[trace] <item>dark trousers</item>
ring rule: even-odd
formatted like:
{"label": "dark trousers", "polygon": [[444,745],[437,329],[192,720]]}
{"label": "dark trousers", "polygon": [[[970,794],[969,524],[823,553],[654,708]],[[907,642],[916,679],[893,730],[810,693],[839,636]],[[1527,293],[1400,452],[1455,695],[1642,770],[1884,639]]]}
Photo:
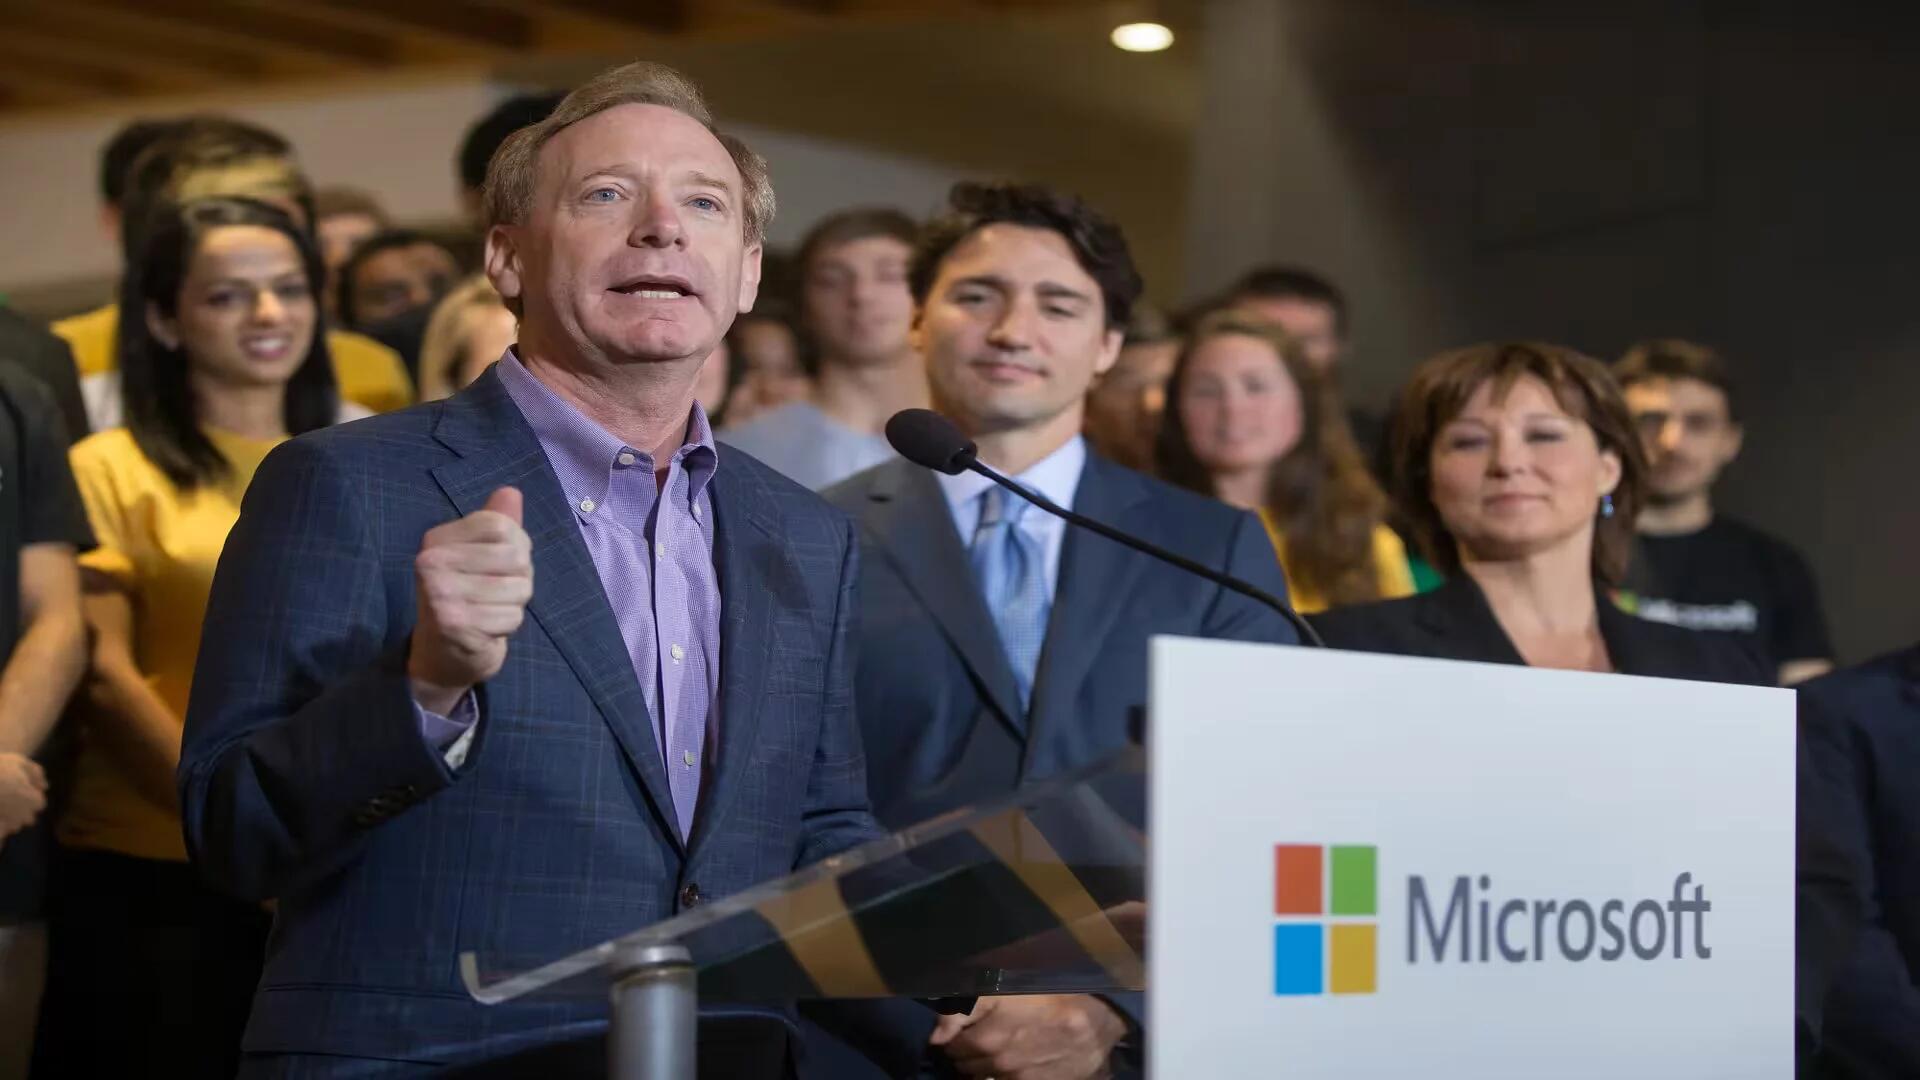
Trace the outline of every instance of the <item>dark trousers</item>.
{"label": "dark trousers", "polygon": [[230,1078],[238,1071],[240,1043],[260,973],[271,916],[258,905],[235,900],[203,885],[189,864],[141,859],[107,852],[57,848],[52,861],[48,897],[48,973],[34,1053],[33,1080],[119,1076]]}

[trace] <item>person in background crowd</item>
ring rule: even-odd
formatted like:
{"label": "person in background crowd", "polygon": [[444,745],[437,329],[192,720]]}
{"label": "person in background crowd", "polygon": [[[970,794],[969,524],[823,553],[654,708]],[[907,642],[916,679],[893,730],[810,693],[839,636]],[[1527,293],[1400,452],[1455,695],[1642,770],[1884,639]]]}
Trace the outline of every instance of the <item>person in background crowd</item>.
{"label": "person in background crowd", "polygon": [[433,307],[461,276],[455,257],[431,237],[412,230],[392,229],[373,236],[356,247],[340,270],[339,312],[343,324],[359,329],[392,320],[412,312]]}
{"label": "person in background crowd", "polygon": [[1809,681],[1800,687],[1799,695],[1808,743],[1826,773],[1836,779],[1842,795],[1829,814],[1803,800],[1801,814],[1839,830],[1866,867],[1861,891],[1867,899],[1864,923],[1849,947],[1823,958],[1833,970],[1832,986],[1823,999],[1818,1076],[1832,1080],[1890,1080],[1920,1076],[1920,784],[1920,646],[1916,644],[1866,663]]}
{"label": "person in background crowd", "polygon": [[1164,314],[1144,303],[1134,308],[1116,365],[1097,379],[1087,398],[1085,435],[1096,452],[1121,465],[1141,471],[1153,471],[1153,457],[1166,399],[1166,388],[1182,343]]}
{"label": "person in background crowd", "polygon": [[0,367],[10,367],[34,378],[51,396],[69,439],[76,442],[91,430],[78,373],[69,347],[64,340],[41,325],[0,303]]}
{"label": "person in background crowd", "polygon": [[94,545],[67,461],[68,439],[52,397],[40,383],[0,355],[0,1080],[25,1078],[46,970],[45,892],[48,848],[47,809],[51,792],[42,752],[86,664],[86,637],[76,556]]}
{"label": "person in background crowd", "polygon": [[[862,552],[856,688],[875,814],[897,829],[1097,760],[1127,744],[1129,714],[1146,703],[1147,641],[1156,633],[1268,642],[1296,641],[1291,625],[1271,610],[1047,515],[972,472],[948,477],[896,457],[825,493],[860,524]],[[1078,200],[1043,188],[963,183],[952,189],[950,211],[927,228],[909,269],[916,309],[912,343],[924,357],[935,407],[979,445],[979,458],[1051,500],[1283,596],[1287,587],[1270,543],[1255,516],[1137,474],[1090,453],[1081,434],[1087,389],[1115,361],[1141,284],[1119,226]],[[1142,1036],[1137,995],[984,998],[969,1016],[893,1022],[898,1062],[910,1065],[928,1048],[969,1075],[1088,1077],[1138,1071]],[[820,1027],[844,1035],[830,1012],[815,1014]],[[830,1075],[864,1075],[850,1065]],[[821,1037],[823,1057],[838,1049]]]}
{"label": "person in background crowd", "polygon": [[[174,773],[180,759],[183,721],[214,571],[250,480],[267,452],[290,436],[333,423],[338,404],[318,305],[325,273],[311,235],[283,210],[249,198],[213,198],[159,211],[122,288],[121,309],[144,314],[124,327],[119,342],[128,404],[127,427],[93,435],[72,449],[73,470],[99,547],[82,557],[93,650],[82,707],[86,721],[71,795],[58,828],[49,909],[48,983],[35,1067],[77,1076],[140,1076],[163,1061],[188,1076],[233,1076],[269,920],[263,908],[218,894],[187,864]],[[104,1017],[113,1017],[112,1038],[101,1036]]]}
{"label": "person in background crowd", "polygon": [[1648,502],[1637,523],[1640,538],[1630,590],[1617,598],[1628,610],[1644,618],[1723,635],[1745,644],[1775,673],[1780,685],[1791,685],[1832,670],[1835,658],[1814,577],[1803,555],[1783,540],[1715,511],[1711,492],[1722,472],[1738,457],[1743,440],[1733,381],[1724,360],[1713,350],[1690,341],[1668,339],[1643,342],[1630,349],[1614,367],[1651,462]]}
{"label": "person in background crowd", "polygon": [[224,122],[216,117],[137,118],[119,128],[102,148],[98,160],[99,217],[103,235],[118,246],[123,238],[123,205],[131,166],[147,148],[197,126]]}
{"label": "person in background crowd", "polygon": [[1278,553],[1299,612],[1411,595],[1414,590],[1404,544],[1384,523],[1387,499],[1373,480],[1346,425],[1338,395],[1319,370],[1307,363],[1283,330],[1231,309],[1202,318],[1179,354],[1171,384],[1172,396],[1155,450],[1159,473],[1164,480],[1260,514]]}
{"label": "person in background crowd", "polygon": [[[196,117],[185,123],[180,130],[149,146],[131,165],[123,195],[122,250],[129,266],[144,237],[147,220],[157,206],[209,196],[238,195],[261,199],[282,207],[305,230],[314,219],[310,186],[293,161],[289,145],[276,134],[241,122],[215,117]],[[116,370],[120,308],[112,303],[91,312],[55,323],[52,329],[69,343],[81,374],[92,428],[97,431],[119,426],[123,408],[118,377],[103,377]],[[412,387],[401,357],[393,350],[359,334],[331,328],[326,335],[342,397],[374,412],[401,408],[412,401]]]}
{"label": "person in background crowd", "polygon": [[420,371],[420,397],[423,402],[442,399],[472,383],[516,341],[517,321],[489,280],[480,274],[455,287],[435,307],[427,323],[421,350]]}
{"label": "person in background crowd", "polygon": [[356,247],[392,225],[387,213],[374,196],[360,189],[342,186],[321,188],[314,193],[315,231],[329,279],[328,310],[338,315],[336,289],[340,271]]}
{"label": "person in background crowd", "polygon": [[813,383],[802,361],[798,336],[787,319],[770,312],[742,313],[727,337],[727,344],[739,377],[733,380],[734,390],[729,397],[728,422],[736,427],[744,425],[767,412],[807,398]]}
{"label": "person in background crowd", "polygon": [[856,209],[838,213],[813,226],[799,248],[802,326],[814,349],[816,377],[810,397],[770,410],[728,430],[728,443],[765,461],[802,485],[819,490],[894,456],[882,432],[886,422],[897,410],[925,406],[927,396],[925,368],[908,340],[914,304],[905,279],[918,226],[901,212],[885,209]]}
{"label": "person in background crowd", "polygon": [[560,92],[515,95],[501,102],[472,125],[463,137],[455,162],[461,201],[468,219],[478,228],[484,229],[484,185],[489,164],[499,148],[514,132],[542,121],[553,112],[565,95]]}
{"label": "person in background crowd", "polygon": [[314,194],[315,230],[324,264],[330,275],[336,275],[356,248],[374,236],[392,227],[391,218],[375,196],[359,188],[338,185],[317,189]]}
{"label": "person in background crowd", "polygon": [[1633,540],[1633,522],[1644,501],[1647,465],[1627,407],[1605,366],[1566,347],[1536,343],[1495,343],[1440,354],[1417,367],[1396,405],[1392,457],[1394,490],[1427,557],[1449,577],[1440,589],[1409,598],[1330,610],[1312,618],[1329,647],[1576,670],[1751,683],[1767,681],[1748,654],[1734,644],[1622,613],[1601,594],[1624,576]]}
{"label": "person in background crowd", "polygon": [[[1341,289],[1325,276],[1304,268],[1284,266],[1266,266],[1251,270],[1235,283],[1220,306],[1238,308],[1281,328],[1298,344],[1302,357],[1338,386],[1338,372],[1348,356],[1350,343],[1350,318],[1348,301]],[[1350,431],[1370,461],[1385,448],[1386,425],[1380,415],[1350,405],[1347,419]]]}

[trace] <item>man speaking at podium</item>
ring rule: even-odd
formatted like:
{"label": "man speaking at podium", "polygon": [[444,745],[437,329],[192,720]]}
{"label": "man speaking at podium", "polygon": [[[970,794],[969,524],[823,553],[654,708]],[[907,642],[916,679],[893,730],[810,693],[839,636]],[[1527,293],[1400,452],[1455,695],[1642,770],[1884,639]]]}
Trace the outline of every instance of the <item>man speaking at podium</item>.
{"label": "man speaking at podium", "polygon": [[[718,449],[692,389],[700,366],[756,292],[773,196],[762,159],[714,130],[697,90],[671,69],[639,63],[601,74],[499,150],[488,173],[487,274],[520,318],[519,343],[469,389],[445,401],[292,440],[263,463],[218,569],[179,772],[188,844],[203,873],[240,896],[277,900],[276,925],[245,1041],[247,1076],[399,1076],[515,1055],[604,1029],[606,1005],[589,997],[482,1008],[463,991],[457,957],[471,951],[494,974],[538,966],[874,837],[853,710],[848,636],[857,559],[850,523],[817,498],[744,455]],[[778,1076],[789,1052],[778,1008],[770,1021]],[[555,1072],[523,1061],[505,1075]]]}
{"label": "man speaking at podium", "polygon": [[[904,460],[879,466],[827,493],[860,521],[863,548],[857,692],[875,810],[890,829],[1013,791],[1020,784],[1097,761],[1127,744],[1130,714],[1146,704],[1147,639],[1158,633],[1290,644],[1298,639],[1282,616],[1253,601],[1049,516],[975,474],[938,475]],[[978,444],[980,459],[1052,501],[1283,597],[1286,588],[1271,542],[1254,516],[1130,471],[1091,453],[1081,435],[1083,402],[1094,377],[1112,366],[1141,284],[1119,227],[1075,199],[1038,187],[960,184],[953,190],[950,211],[927,228],[909,274],[917,305],[913,338],[926,359],[935,407]],[[1128,1070],[1140,1029],[1137,994],[1115,1002],[1089,996],[983,998],[971,1016],[922,1017],[937,1058],[964,1075],[1069,1080]]]}

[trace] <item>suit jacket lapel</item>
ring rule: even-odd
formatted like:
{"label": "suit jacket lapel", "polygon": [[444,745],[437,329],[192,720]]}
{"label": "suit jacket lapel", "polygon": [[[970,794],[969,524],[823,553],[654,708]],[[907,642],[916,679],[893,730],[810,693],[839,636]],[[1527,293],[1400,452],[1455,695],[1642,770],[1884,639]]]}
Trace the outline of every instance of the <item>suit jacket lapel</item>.
{"label": "suit jacket lapel", "polygon": [[1416,622],[1446,644],[1431,655],[1462,657],[1490,662],[1524,665],[1525,661],[1498,621],[1483,593],[1465,572],[1456,572],[1445,584],[1417,599]]}
{"label": "suit jacket lapel", "polygon": [[468,389],[447,401],[434,436],[462,457],[434,470],[435,479],[463,516],[481,508],[492,491],[505,484],[520,488],[524,497],[523,523],[532,543],[535,589],[528,610],[581,681],[640,780],[666,834],[679,844],[679,832],[670,790],[644,698],[602,584],[559,483],[537,439],[491,368]]}
{"label": "suit jacket lapel", "polygon": [[[1061,564],[1044,647],[1036,673],[1030,723],[1033,729],[1024,766],[1027,773],[1052,771],[1052,763],[1045,760],[1043,730],[1049,725],[1074,722],[1074,700],[1132,592],[1132,581],[1142,570],[1142,560],[1149,558],[1102,537],[1068,526],[1062,549]],[[1129,532],[1151,531],[1152,521],[1136,519],[1136,509],[1148,500],[1149,491],[1135,475],[1090,453],[1071,509]]]}
{"label": "suit jacket lapel", "polygon": [[[714,551],[723,611],[720,638],[720,692],[714,706],[717,718],[717,756],[688,840],[690,851],[703,842],[723,817],[741,785],[755,745],[770,658],[775,592],[769,585],[781,566],[792,558],[779,540],[778,531],[760,510],[772,496],[758,478],[742,470],[727,471],[724,458],[709,487],[714,515]],[[802,571],[788,564],[783,573],[797,578]]]}
{"label": "suit jacket lapel", "polygon": [[1019,702],[1018,686],[997,631],[975,581],[968,556],[955,529],[946,499],[931,473],[909,463],[897,461],[881,467],[868,488],[870,536],[877,536],[881,552],[894,566],[949,639],[1001,719],[1021,738],[1027,737],[1027,717]]}

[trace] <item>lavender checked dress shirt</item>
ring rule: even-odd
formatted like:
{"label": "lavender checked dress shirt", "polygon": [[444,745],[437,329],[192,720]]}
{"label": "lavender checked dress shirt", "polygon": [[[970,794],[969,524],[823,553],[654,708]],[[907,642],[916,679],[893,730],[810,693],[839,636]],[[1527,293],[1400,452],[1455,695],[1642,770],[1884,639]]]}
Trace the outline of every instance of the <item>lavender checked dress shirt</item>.
{"label": "lavender checked dress shirt", "polygon": [[[682,838],[690,833],[707,761],[718,739],[714,708],[719,682],[721,599],[713,556],[713,517],[709,486],[719,462],[708,418],[696,402],[684,442],[666,466],[664,483],[656,480],[657,465],[649,453],[625,445],[532,376],[510,348],[498,365],[500,381],[536,436],[569,502],[617,623],[651,718],[654,737],[663,757]],[[422,735],[458,767],[479,716],[471,694],[447,718],[420,709]]]}

